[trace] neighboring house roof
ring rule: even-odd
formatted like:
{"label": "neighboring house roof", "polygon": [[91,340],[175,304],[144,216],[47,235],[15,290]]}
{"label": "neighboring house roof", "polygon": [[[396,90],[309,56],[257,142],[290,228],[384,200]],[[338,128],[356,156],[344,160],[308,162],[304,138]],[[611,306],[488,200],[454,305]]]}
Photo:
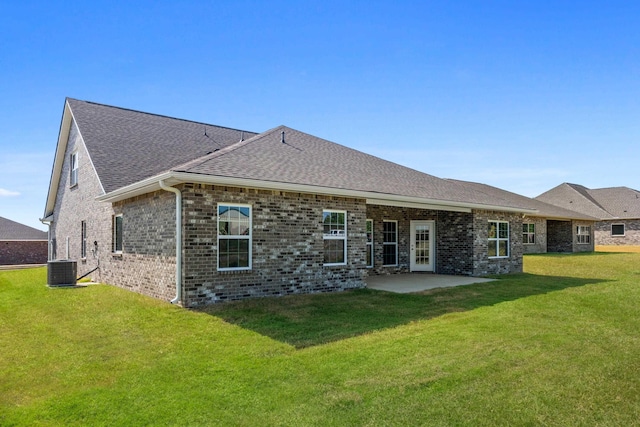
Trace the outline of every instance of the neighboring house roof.
{"label": "neighboring house roof", "polygon": [[33,240],[37,241],[48,240],[47,232],[39,230],[29,226],[10,220],[6,218],[0,217],[0,241],[22,241]]}
{"label": "neighboring house roof", "polygon": [[514,199],[505,199],[496,194],[480,193],[462,183],[444,180],[284,126],[258,134],[71,99],[67,99],[56,154],[45,215],[52,214],[72,118],[76,123],[104,192],[97,200],[113,202],[160,189],[160,180],[169,186],[187,182],[271,189],[364,198],[374,203],[416,203],[423,207],[431,205],[445,209],[461,209],[482,208],[531,213],[531,209]]}
{"label": "neighboring house roof", "polygon": [[597,218],[601,220],[624,219],[633,219],[640,218],[640,192],[636,190],[626,187],[616,187],[596,189],[590,189],[577,184],[564,183],[536,197],[536,199],[555,205],[581,212]]}
{"label": "neighboring house roof", "polygon": [[535,217],[542,217],[550,219],[554,219],[565,220],[574,219],[592,221],[596,221],[598,218],[547,203],[498,188],[486,184],[464,181],[450,180],[463,183],[475,189],[476,191],[497,196],[510,200],[515,203],[537,210],[537,212],[532,214],[528,214],[528,216]]}

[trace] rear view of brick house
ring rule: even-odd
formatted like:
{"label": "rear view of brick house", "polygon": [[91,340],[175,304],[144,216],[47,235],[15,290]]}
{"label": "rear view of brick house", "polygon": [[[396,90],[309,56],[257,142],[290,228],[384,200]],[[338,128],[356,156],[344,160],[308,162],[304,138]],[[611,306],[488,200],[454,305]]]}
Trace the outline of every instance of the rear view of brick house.
{"label": "rear view of brick house", "polygon": [[56,244],[55,259],[67,254],[78,262],[78,275],[98,267],[91,279],[190,307],[243,298],[345,290],[365,286],[366,276],[404,273],[430,273],[472,275],[522,272],[522,216],[538,212],[530,204],[473,187],[468,183],[441,179],[284,126],[258,133],[168,117],[66,98],[43,221],[50,225],[50,237]]}

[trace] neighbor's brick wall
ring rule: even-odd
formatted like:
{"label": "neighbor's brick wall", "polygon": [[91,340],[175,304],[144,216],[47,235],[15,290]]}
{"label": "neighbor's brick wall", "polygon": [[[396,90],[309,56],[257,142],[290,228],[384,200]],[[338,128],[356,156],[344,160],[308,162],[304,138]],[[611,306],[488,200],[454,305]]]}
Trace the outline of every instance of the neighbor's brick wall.
{"label": "neighbor's brick wall", "polygon": [[[531,223],[535,224],[535,243],[531,244],[523,244],[523,253],[527,254],[538,253],[547,253],[547,222],[546,218],[531,217],[527,217],[522,220],[522,223],[531,224]],[[523,230],[521,226],[520,231]]]}
{"label": "neighbor's brick wall", "polygon": [[[365,228],[366,208],[364,200],[306,194],[194,184],[182,185],[185,221],[184,266],[185,305],[190,307],[217,302],[253,297],[276,296],[299,293],[330,292],[365,286],[363,279],[366,274]],[[217,272],[217,203],[234,203],[252,205],[252,269],[247,271]],[[322,213],[323,209],[347,210],[347,266],[323,266],[323,234]]]}
{"label": "neighbor's brick wall", "polygon": [[[572,238],[572,251],[576,253],[579,252],[593,252],[595,249],[595,239],[594,235],[595,231],[595,225],[593,221],[585,221],[573,220],[571,227],[573,237]],[[587,226],[591,227],[590,243],[586,244],[580,243],[580,245],[577,241],[577,226]]]}
{"label": "neighbor's brick wall", "polygon": [[47,241],[0,241],[0,265],[11,265],[34,264],[45,264],[47,261]]}
{"label": "neighbor's brick wall", "polygon": [[547,251],[553,253],[564,253],[573,251],[574,234],[572,221],[547,220]]}
{"label": "neighbor's brick wall", "polygon": [[[521,215],[513,213],[478,210],[474,210],[473,214],[474,234],[473,274],[479,276],[492,274],[521,273],[523,266],[522,223]],[[488,222],[491,221],[509,221],[510,240],[509,257],[503,258],[488,258]]]}
{"label": "neighbor's brick wall", "polygon": [[[595,245],[640,245],[640,219],[626,219],[628,220],[604,221],[597,222],[595,226]],[[625,236],[611,236],[611,228],[612,224],[625,224]]]}

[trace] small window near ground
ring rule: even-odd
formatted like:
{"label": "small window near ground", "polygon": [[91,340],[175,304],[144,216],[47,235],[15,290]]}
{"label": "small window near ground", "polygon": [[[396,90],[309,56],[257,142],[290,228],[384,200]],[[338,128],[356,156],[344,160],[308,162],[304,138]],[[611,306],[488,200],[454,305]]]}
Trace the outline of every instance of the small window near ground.
{"label": "small window near ground", "polygon": [[591,227],[589,226],[577,226],[576,230],[577,238],[577,243],[580,244],[590,244],[591,231]]}
{"label": "small window near ground", "polygon": [[113,217],[113,242],[112,249],[113,253],[122,253],[123,249],[123,215],[117,215]]}
{"label": "small window near ground", "polygon": [[524,223],[526,224],[523,224],[523,244],[535,244],[535,224],[528,223]]}
{"label": "small window near ground", "polygon": [[366,266],[371,269],[374,265],[374,257],[373,234],[373,219],[367,219],[366,222]]}
{"label": "small window near ground", "polygon": [[398,225],[397,221],[385,220],[383,223],[383,266],[398,266]]}
{"label": "small window near ground", "polygon": [[87,240],[86,221],[81,221],[81,258],[86,258],[86,248],[87,248],[86,244]]}
{"label": "small window near ground", "polygon": [[509,223],[505,221],[489,221],[488,226],[488,254],[489,258],[505,258],[509,256]]}
{"label": "small window near ground", "polygon": [[237,270],[247,270],[251,269],[252,261],[252,225],[251,206],[245,205],[240,205],[218,204],[218,271]]}
{"label": "small window near ground", "polygon": [[346,227],[346,211],[323,210],[323,228],[324,250],[324,265],[346,265],[347,232]]}
{"label": "small window near ground", "polygon": [[613,224],[611,227],[611,235],[614,236],[625,236],[625,225],[623,224]]}
{"label": "small window near ground", "polygon": [[78,184],[78,152],[75,152],[70,155],[70,187],[74,186]]}

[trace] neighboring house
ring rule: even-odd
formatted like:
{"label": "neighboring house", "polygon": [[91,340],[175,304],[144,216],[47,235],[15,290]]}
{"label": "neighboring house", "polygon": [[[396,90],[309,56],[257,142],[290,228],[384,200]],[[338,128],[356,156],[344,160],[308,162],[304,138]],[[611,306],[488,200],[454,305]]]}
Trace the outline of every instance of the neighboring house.
{"label": "neighboring house", "polygon": [[570,252],[594,252],[594,242],[595,222],[597,218],[557,206],[484,184],[464,181],[456,181],[467,185],[479,191],[509,200],[514,204],[518,204],[536,210],[537,213],[523,214],[522,221],[522,231],[523,253]]}
{"label": "neighboring house", "polygon": [[595,189],[591,189],[576,184],[564,183],[540,195],[536,199],[551,204],[583,213],[598,219],[595,226],[595,245],[640,245],[640,192],[627,187],[618,187]]}
{"label": "neighboring house", "polygon": [[92,279],[191,307],[210,303],[251,297],[334,291],[365,286],[365,276],[415,272],[434,272],[443,274],[480,275],[522,272],[522,216],[536,213],[529,203],[482,191],[468,184],[441,179],[281,125],[260,134],[71,99],[66,99],[43,221],[49,225],[52,244],[58,255],[78,260],[79,275],[99,266]]}
{"label": "neighboring house", "polygon": [[46,264],[47,260],[47,233],[20,223],[1,217],[0,218],[0,265]]}

